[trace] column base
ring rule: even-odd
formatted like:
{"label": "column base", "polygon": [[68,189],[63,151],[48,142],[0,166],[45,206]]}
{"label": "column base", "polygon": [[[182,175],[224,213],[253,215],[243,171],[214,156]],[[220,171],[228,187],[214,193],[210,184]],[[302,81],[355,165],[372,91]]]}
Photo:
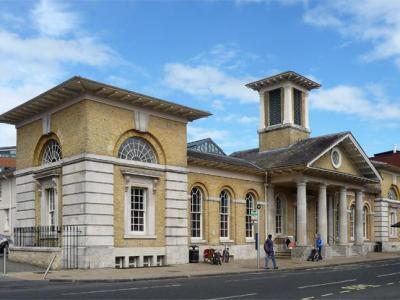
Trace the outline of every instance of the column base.
{"label": "column base", "polygon": [[293,260],[300,261],[307,260],[311,252],[312,248],[311,246],[297,246],[291,250],[291,259]]}

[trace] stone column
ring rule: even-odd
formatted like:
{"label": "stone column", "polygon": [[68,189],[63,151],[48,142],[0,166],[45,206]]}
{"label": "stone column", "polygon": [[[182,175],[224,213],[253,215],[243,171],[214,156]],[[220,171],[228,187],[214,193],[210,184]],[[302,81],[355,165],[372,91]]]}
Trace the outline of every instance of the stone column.
{"label": "stone column", "polygon": [[320,234],[324,244],[327,242],[327,203],[326,184],[320,184],[319,187],[318,209],[318,225],[317,223],[318,233]]}
{"label": "stone column", "polygon": [[333,245],[334,241],[334,199],[333,195],[329,195],[328,202],[328,238],[327,240],[330,245]]}
{"label": "stone column", "polygon": [[269,184],[268,187],[267,195],[268,199],[268,230],[267,235],[270,234],[275,235],[275,219],[276,205],[274,191],[274,186]]}
{"label": "stone column", "polygon": [[361,191],[356,191],[356,204],[355,209],[356,207],[355,222],[355,244],[360,245],[364,244],[363,243],[363,192]]}
{"label": "stone column", "polygon": [[348,244],[348,238],[347,229],[348,231],[347,220],[347,191],[346,187],[342,187],[340,191],[339,208],[339,244],[344,245]]}
{"label": "stone column", "polygon": [[297,183],[297,245],[300,246],[307,246],[308,242],[307,241],[307,211],[306,188],[306,182],[302,181]]}

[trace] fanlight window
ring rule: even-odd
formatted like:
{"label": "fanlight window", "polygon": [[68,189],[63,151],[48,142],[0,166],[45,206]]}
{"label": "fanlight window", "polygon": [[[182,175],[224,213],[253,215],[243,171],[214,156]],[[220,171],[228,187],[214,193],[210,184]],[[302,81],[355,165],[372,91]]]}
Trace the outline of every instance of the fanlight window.
{"label": "fanlight window", "polygon": [[141,138],[133,137],[135,138],[128,138],[121,146],[118,153],[118,157],[124,159],[143,162],[152,163],[157,163],[156,155],[152,147],[148,142]]}
{"label": "fanlight window", "polygon": [[61,148],[58,142],[54,140],[50,140],[47,144],[43,153],[42,162],[43,164],[47,164],[52,163],[58,161],[62,159],[62,155]]}

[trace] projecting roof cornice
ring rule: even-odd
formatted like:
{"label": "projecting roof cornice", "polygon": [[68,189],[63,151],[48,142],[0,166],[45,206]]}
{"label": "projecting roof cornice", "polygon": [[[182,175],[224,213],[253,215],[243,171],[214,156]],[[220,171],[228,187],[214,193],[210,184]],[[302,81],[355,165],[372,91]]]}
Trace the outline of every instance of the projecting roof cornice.
{"label": "projecting roof cornice", "polygon": [[113,86],[77,76],[74,76],[68,80],[24,103],[5,113],[0,116],[0,123],[17,124],[35,116],[43,113],[58,106],[63,104],[72,99],[87,95],[91,95],[102,98],[108,99],[137,107],[142,107],[148,110],[152,110],[191,121],[212,115],[208,112],[204,111],[173,103],[165,100],[156,98]]}
{"label": "projecting roof cornice", "polygon": [[321,85],[293,71],[287,71],[282,73],[269,77],[253,82],[246,84],[246,87],[250,88],[254,90],[258,91],[263,88],[266,87],[278,84],[283,82],[288,81],[292,82],[308,90],[310,90],[321,87]]}

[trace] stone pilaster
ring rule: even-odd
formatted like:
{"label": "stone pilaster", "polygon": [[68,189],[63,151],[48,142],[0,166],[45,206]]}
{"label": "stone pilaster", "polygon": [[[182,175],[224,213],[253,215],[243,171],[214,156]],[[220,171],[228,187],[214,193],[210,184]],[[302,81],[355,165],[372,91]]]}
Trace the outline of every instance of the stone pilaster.
{"label": "stone pilaster", "polygon": [[364,244],[363,243],[363,192],[361,191],[356,191],[356,205],[355,226],[355,244],[360,245]]}

